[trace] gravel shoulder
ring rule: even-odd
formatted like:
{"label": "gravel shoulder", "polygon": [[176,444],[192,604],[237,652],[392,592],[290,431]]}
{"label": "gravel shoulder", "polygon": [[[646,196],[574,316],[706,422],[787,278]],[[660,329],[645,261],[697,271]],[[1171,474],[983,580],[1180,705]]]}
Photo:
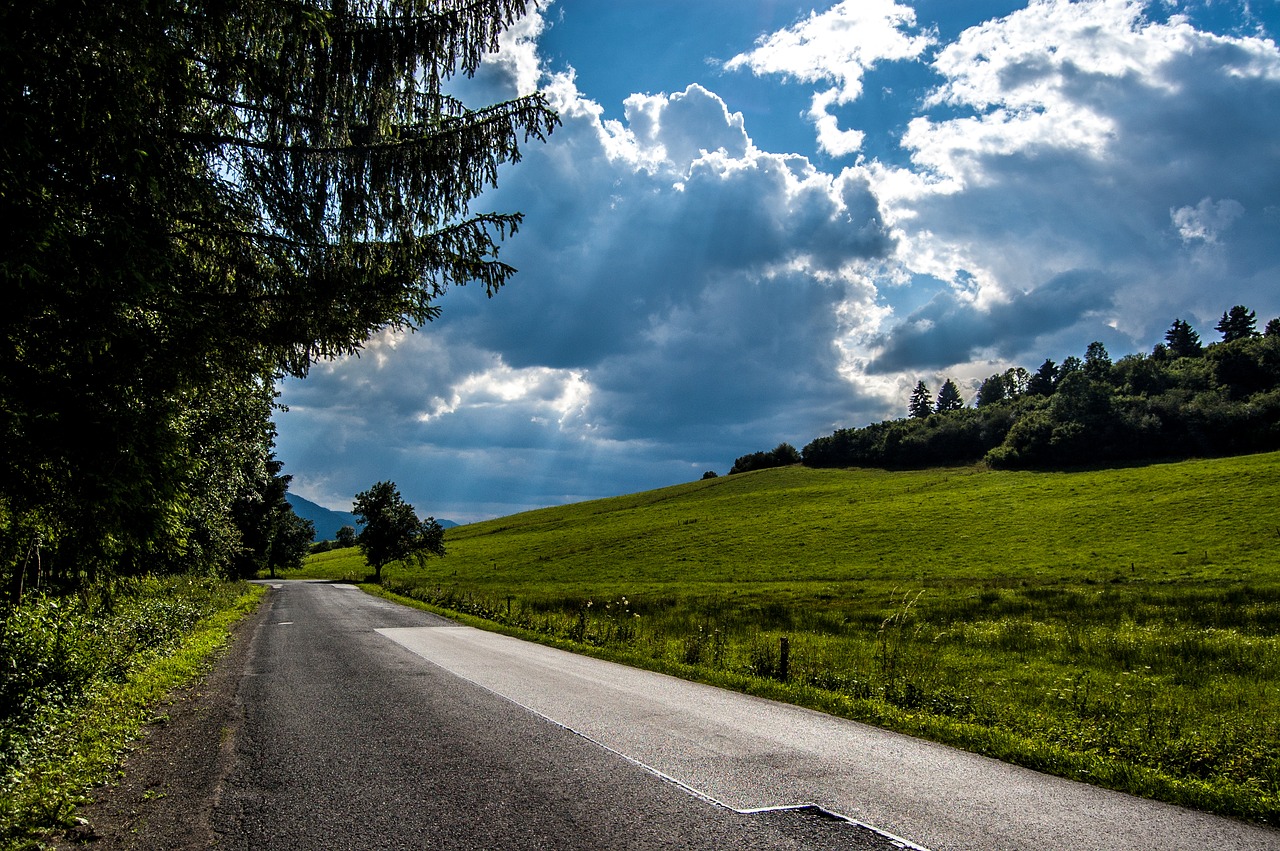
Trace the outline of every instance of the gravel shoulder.
{"label": "gravel shoulder", "polygon": [[85,849],[96,851],[124,851],[131,848],[152,851],[192,851],[215,848],[218,840],[211,827],[213,811],[221,794],[221,781],[234,754],[234,736],[241,713],[237,695],[253,638],[271,609],[265,595],[255,612],[237,623],[227,644],[203,679],[171,695],[167,703],[156,707],[157,720],[147,727],[142,738],[134,743],[118,780],[91,791],[92,803],[81,807],[77,814],[82,823],[54,842],[58,850]]}

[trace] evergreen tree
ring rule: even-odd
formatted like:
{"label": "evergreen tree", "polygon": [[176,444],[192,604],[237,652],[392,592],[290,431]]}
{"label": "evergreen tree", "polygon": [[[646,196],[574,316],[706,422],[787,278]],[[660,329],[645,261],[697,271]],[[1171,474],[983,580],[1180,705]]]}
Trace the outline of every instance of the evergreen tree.
{"label": "evergreen tree", "polygon": [[1231,342],[1258,336],[1256,329],[1256,312],[1248,309],[1242,305],[1236,305],[1223,315],[1216,328],[1223,336],[1223,342]]}
{"label": "evergreen tree", "polygon": [[911,396],[908,409],[909,417],[918,419],[927,418],[933,411],[933,401],[932,396],[926,384],[921,380],[917,384]]}
{"label": "evergreen tree", "polygon": [[[438,315],[438,299],[449,285],[478,282],[491,296],[515,271],[497,258],[498,243],[521,222],[517,213],[473,213],[469,206],[527,140],[543,138],[557,120],[541,94],[473,109],[451,94],[450,79],[470,75],[525,8],[527,0],[352,0],[348,3],[186,0],[124,0],[78,4],[33,0],[0,7],[0,110],[6,121],[5,157],[0,158],[0,217],[8,229],[0,255],[0,288],[7,296],[0,318],[0,571],[37,543],[93,568],[145,569],[158,540],[176,557],[204,552],[215,561],[236,545],[226,516],[238,492],[257,480],[270,450],[271,383],[281,373],[303,375],[316,359],[358,351],[373,332],[422,324]],[[230,416],[240,443],[211,458],[192,433],[192,422],[210,424]]]}
{"label": "evergreen tree", "polygon": [[1168,353],[1175,357],[1200,357],[1204,352],[1197,332],[1193,330],[1190,324],[1179,319],[1175,319],[1172,325],[1165,335]]}
{"label": "evergreen tree", "polygon": [[943,413],[960,409],[964,407],[964,401],[955,383],[949,377],[943,385],[938,395],[935,409],[937,413]]}

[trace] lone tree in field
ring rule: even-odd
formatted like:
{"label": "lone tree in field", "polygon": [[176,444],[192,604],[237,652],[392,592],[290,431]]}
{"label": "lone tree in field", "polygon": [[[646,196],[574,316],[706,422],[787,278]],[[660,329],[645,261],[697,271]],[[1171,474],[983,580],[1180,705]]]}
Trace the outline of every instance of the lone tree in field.
{"label": "lone tree in field", "polygon": [[412,560],[420,564],[430,555],[444,557],[443,528],[432,516],[420,522],[413,506],[404,501],[393,481],[382,481],[356,496],[353,509],[362,528],[355,540],[367,562],[375,569],[375,581],[380,582],[381,568],[394,561]]}

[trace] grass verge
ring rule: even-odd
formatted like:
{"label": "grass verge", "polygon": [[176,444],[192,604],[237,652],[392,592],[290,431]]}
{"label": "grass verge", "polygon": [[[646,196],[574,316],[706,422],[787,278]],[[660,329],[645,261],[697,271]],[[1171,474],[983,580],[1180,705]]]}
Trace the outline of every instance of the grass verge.
{"label": "grass verge", "polygon": [[[238,584],[232,593],[211,594],[202,601],[203,616],[179,636],[138,653],[114,676],[97,677],[85,687],[82,699],[43,708],[35,720],[23,726],[22,735],[10,738],[0,799],[0,849],[40,849],[46,836],[73,825],[76,807],[88,801],[92,788],[116,777],[129,744],[138,738],[146,724],[156,719],[157,708],[172,691],[193,682],[208,671],[218,651],[226,645],[232,626],[256,607],[266,587]],[[26,746],[14,747],[14,739]]]}

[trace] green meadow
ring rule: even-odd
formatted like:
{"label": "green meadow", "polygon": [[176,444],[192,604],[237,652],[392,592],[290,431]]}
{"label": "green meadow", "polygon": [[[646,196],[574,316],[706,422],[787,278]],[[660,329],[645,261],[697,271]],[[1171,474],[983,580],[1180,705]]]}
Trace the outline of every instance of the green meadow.
{"label": "green meadow", "polygon": [[[975,467],[901,472],[783,468],[695,482],[639,494],[540,510],[448,530],[448,555],[420,567],[388,566],[381,589],[480,625],[633,664],[792,702],[914,734],[1083,781],[1265,823],[1280,824],[1280,453],[1080,472],[998,472]],[[356,549],[312,555],[298,576],[364,581],[369,572]]]}

